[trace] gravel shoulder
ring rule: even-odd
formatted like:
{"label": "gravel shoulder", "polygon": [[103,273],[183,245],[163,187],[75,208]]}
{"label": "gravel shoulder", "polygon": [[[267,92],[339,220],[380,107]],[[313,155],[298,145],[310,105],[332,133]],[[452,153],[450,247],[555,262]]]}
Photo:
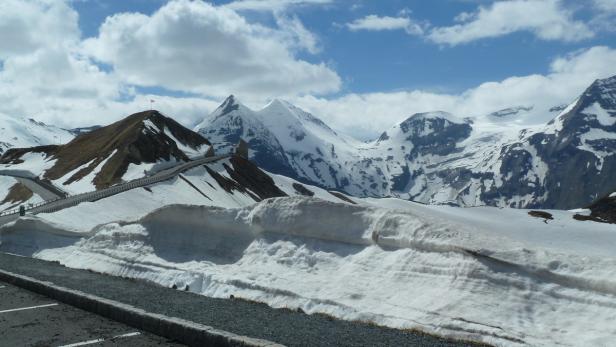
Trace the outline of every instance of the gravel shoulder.
{"label": "gravel shoulder", "polygon": [[268,340],[290,346],[444,346],[484,346],[480,344],[449,340],[412,331],[405,331],[377,326],[365,323],[344,321],[323,315],[308,315],[287,309],[274,309],[266,305],[242,300],[230,299],[217,299],[163,287],[147,282],[105,275],[82,270],[67,268],[53,262],[48,262],[36,259],[0,253],[0,269],[32,277],[40,280],[52,282],[58,285],[128,304],[151,312],[184,319],[207,325],[241,335]]}

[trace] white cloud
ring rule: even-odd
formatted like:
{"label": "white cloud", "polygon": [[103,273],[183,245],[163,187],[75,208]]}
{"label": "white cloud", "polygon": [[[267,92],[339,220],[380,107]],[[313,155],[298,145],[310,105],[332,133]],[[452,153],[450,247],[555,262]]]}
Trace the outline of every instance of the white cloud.
{"label": "white cloud", "polygon": [[612,32],[616,31],[616,27],[613,25],[616,21],[616,0],[593,0],[593,5],[595,13],[594,17],[591,19],[590,24],[596,30],[600,30],[608,32]]}
{"label": "white cloud", "polygon": [[[47,121],[62,125],[70,124],[76,119],[87,121],[91,109],[97,107],[99,103],[117,98],[125,90],[114,77],[103,72],[86,58],[76,53],[80,37],[78,25],[78,14],[64,1],[54,1],[38,0],[23,1],[5,0],[0,5],[0,57],[3,61],[0,71],[0,112],[20,116],[43,118]],[[88,103],[91,108],[75,110],[74,105]]]}
{"label": "white cloud", "polygon": [[[192,125],[216,107],[219,99],[231,93],[238,94],[248,101],[261,100],[266,96],[336,91],[341,83],[338,75],[324,64],[314,64],[295,58],[294,53],[301,50],[315,52],[319,51],[318,40],[295,16],[276,13],[277,29],[249,23],[231,9],[212,6],[200,1],[172,1],[151,16],[135,13],[125,13],[110,17],[100,29],[100,36],[82,42],[78,24],[79,16],[67,0],[2,0],[0,7],[0,112],[17,116],[26,116],[67,127],[109,123],[127,115],[148,108],[148,98],[156,98],[156,108],[167,113],[187,125]],[[201,93],[202,97],[177,97],[149,95],[139,92],[135,86],[149,86]],[[93,57],[108,64],[104,69]]]}
{"label": "white cloud", "polygon": [[324,5],[332,3],[334,0],[236,0],[224,6],[234,10],[242,11],[244,10],[257,11],[281,11],[291,6],[314,5]]}
{"label": "white cloud", "polygon": [[[455,18],[462,23],[451,26],[434,28],[428,35],[429,39],[440,44],[458,45],[481,39],[497,37],[520,31],[530,32],[540,39],[544,40],[577,41],[593,37],[594,33],[585,23],[573,19],[573,13],[565,8],[561,0],[511,0],[507,1],[498,1],[486,7],[482,6],[474,13],[462,13]],[[607,0],[594,0],[601,1],[610,2]]]}
{"label": "white cloud", "polygon": [[593,3],[596,8],[601,11],[616,13],[616,0],[593,0]]}
{"label": "white cloud", "polygon": [[313,33],[306,29],[297,16],[290,17],[279,13],[275,15],[277,25],[281,30],[282,36],[287,38],[287,43],[289,47],[295,47],[301,50],[304,49],[313,54],[319,53],[321,49],[318,38]]}
{"label": "white cloud", "polygon": [[115,74],[103,71],[87,57],[79,52],[80,38],[77,13],[66,2],[58,0],[3,0],[0,4],[0,58],[2,62],[0,70],[0,112],[18,117],[33,117],[51,124],[67,127],[109,123],[129,114],[148,108],[148,98],[156,98],[156,107],[188,125],[193,124],[219,104],[207,98],[184,98],[143,95],[138,95]]}
{"label": "white cloud", "polygon": [[144,86],[162,85],[170,89],[189,91],[211,96],[219,97],[233,93],[253,95],[289,95],[301,93],[324,93],[337,91],[341,82],[337,74],[323,63],[315,64],[296,59],[289,44],[289,37],[299,37],[298,42],[313,51],[314,43],[306,36],[306,29],[291,19],[292,33],[276,30],[257,24],[249,23],[234,11],[225,7],[215,7],[201,1],[178,0],[169,2],[150,16],[136,13],[124,13],[108,17],[101,27],[99,36],[85,41],[84,51],[99,60],[112,65],[116,73],[126,79],[128,83]]}
{"label": "white cloud", "polygon": [[579,95],[596,79],[609,77],[616,74],[616,50],[602,46],[597,46],[554,59],[550,66],[550,72],[545,75],[532,75],[508,78],[501,81],[488,82],[458,94],[436,93],[418,90],[386,93],[349,94],[333,99],[319,98],[311,96],[306,96],[294,99],[297,104],[319,116],[333,127],[349,134],[355,134],[367,139],[377,135],[391,126],[415,113],[438,110],[448,111],[461,117],[474,117],[478,119],[491,112],[514,106],[534,106],[533,111],[525,118],[518,119],[518,123],[529,125],[546,123],[554,115],[548,112],[551,107],[571,102]]}
{"label": "white cloud", "polygon": [[[313,94],[339,90],[340,80],[336,72],[323,64],[310,63],[296,58],[297,51],[318,52],[319,39],[305,27],[298,18],[283,12],[274,13],[275,28],[250,23],[230,8],[214,7],[199,1],[172,1],[150,16],[134,13],[111,16],[100,29],[100,35],[83,44],[78,25],[78,14],[65,1],[39,0],[3,0],[0,4],[0,96],[0,112],[33,117],[62,126],[77,126],[109,123],[129,114],[148,108],[149,98],[157,99],[155,107],[187,125],[193,124],[217,106],[220,100],[232,92],[248,103],[254,105],[274,96],[286,97],[322,117],[336,128],[363,136],[374,135],[413,113],[440,109],[464,116],[479,115],[512,106],[533,104],[537,112],[526,123],[545,122],[546,108],[570,101],[595,79],[615,74],[616,51],[606,47],[596,47],[553,59],[549,74],[512,77],[501,81],[485,83],[459,94],[446,94],[419,90],[390,93],[346,94],[329,100]],[[159,96],[136,92],[135,85],[191,91],[205,96],[185,97]],[[111,70],[93,62],[91,56],[109,64]],[[469,16],[459,17],[470,22],[477,20]]]}
{"label": "white cloud", "polygon": [[397,17],[370,15],[357,19],[352,22],[346,24],[347,28],[352,31],[358,31],[362,30],[371,31],[400,30],[404,30],[410,34],[420,35],[424,32],[421,26],[413,22],[410,18],[405,16]]}
{"label": "white cloud", "polygon": [[64,1],[34,0],[27,1],[3,0],[0,4],[0,59],[6,59],[15,55],[29,53],[38,49],[42,46],[65,46],[78,41],[79,33],[77,26],[77,14]]}

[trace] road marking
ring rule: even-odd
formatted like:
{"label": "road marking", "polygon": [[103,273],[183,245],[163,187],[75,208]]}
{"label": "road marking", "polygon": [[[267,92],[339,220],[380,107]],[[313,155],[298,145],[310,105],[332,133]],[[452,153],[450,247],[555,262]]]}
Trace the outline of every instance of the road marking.
{"label": "road marking", "polygon": [[41,308],[49,307],[58,305],[58,303],[53,303],[51,304],[41,305],[28,307],[11,309],[5,310],[0,311],[0,314],[3,313],[13,312],[18,311],[34,309]]}
{"label": "road marking", "polygon": [[5,288],[5,286],[0,286],[0,290],[1,289]]}
{"label": "road marking", "polygon": [[[87,341],[79,342],[67,345],[59,346],[62,347],[75,347],[88,345],[100,343],[106,341],[104,338],[99,338],[101,339],[96,339]],[[131,332],[133,333],[129,333],[115,336],[107,340],[112,340],[117,339],[129,337],[137,336],[141,334],[140,332]]]}

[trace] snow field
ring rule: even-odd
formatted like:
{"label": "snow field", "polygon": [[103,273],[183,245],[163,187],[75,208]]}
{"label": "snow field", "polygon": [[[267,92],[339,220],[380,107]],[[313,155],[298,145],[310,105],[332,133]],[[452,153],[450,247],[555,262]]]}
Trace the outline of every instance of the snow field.
{"label": "snow field", "polygon": [[[68,230],[52,215],[20,220],[2,228],[0,249],[60,262],[70,267],[85,268],[110,274],[150,280],[165,286],[188,287],[191,291],[205,295],[224,298],[230,295],[264,302],[274,307],[299,307],[308,313],[323,312],[343,319],[364,320],[399,328],[416,328],[451,337],[468,338],[504,346],[529,345],[605,345],[616,336],[616,329],[610,322],[616,318],[616,281],[616,259],[610,251],[616,240],[612,226],[572,220],[570,212],[561,212],[548,224],[521,211],[491,208],[469,209],[426,206],[390,199],[371,199],[358,206],[304,197],[287,197],[270,199],[243,207],[170,205],[153,211],[133,221],[108,222],[87,230]],[[565,238],[577,238],[577,242],[549,241],[567,226]],[[584,242],[585,235],[591,235],[603,241]],[[515,237],[515,229],[530,229]],[[36,246],[29,243],[30,238],[38,240]]]}

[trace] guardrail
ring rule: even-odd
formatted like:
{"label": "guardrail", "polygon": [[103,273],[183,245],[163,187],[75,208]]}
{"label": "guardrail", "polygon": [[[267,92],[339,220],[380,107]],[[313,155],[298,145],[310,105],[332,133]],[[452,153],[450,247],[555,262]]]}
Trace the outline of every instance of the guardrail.
{"label": "guardrail", "polygon": [[[79,194],[53,200],[42,202],[34,205],[26,206],[26,211],[32,214],[55,212],[66,208],[75,206],[83,202],[92,202],[130,190],[150,185],[171,179],[181,173],[201,165],[217,161],[225,158],[230,157],[230,153],[225,155],[208,157],[187,162],[168,169],[163,170],[152,176],[141,178],[96,191]],[[0,213],[0,217],[15,215],[20,213],[18,209],[20,208]]]}
{"label": "guardrail", "polygon": [[[26,210],[27,211],[31,210],[35,208],[55,202],[62,199],[63,198],[58,198],[56,199],[51,200],[47,200],[34,204],[29,204],[25,206]],[[10,210],[0,212],[0,217],[17,214],[19,214],[19,208],[15,208]]]}

